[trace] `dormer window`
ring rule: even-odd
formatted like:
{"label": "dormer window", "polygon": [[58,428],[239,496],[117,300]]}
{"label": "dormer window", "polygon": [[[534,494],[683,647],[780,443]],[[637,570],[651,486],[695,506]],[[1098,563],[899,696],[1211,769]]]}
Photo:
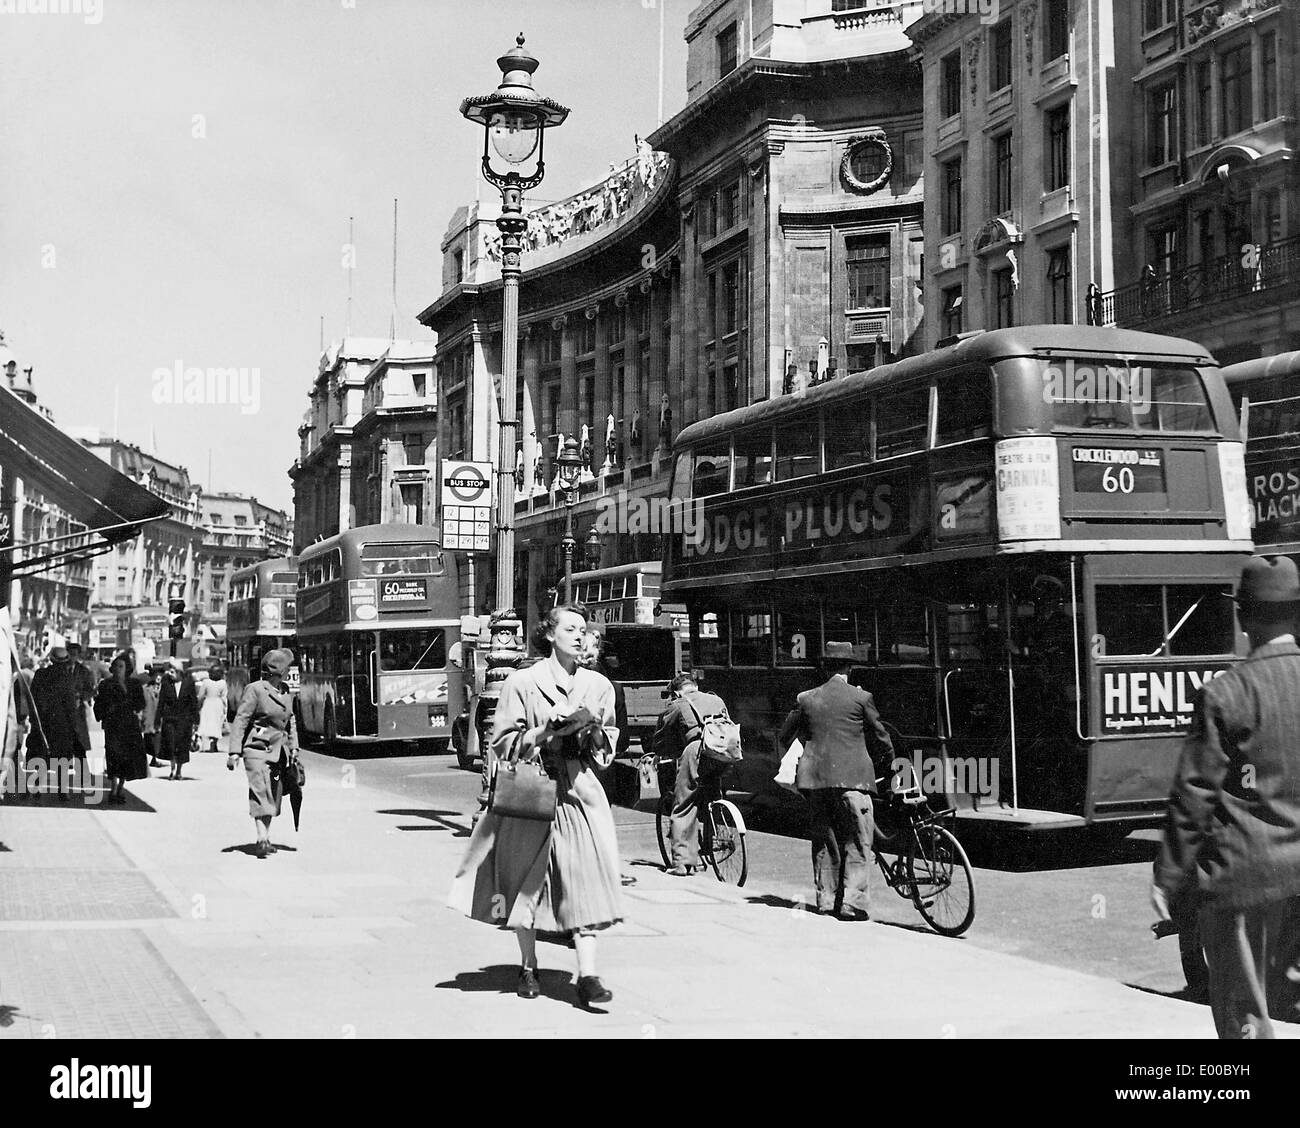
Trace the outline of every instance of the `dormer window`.
{"label": "dormer window", "polygon": [[736,23],[732,22],[717,35],[717,45],[719,65],[719,78],[723,77],[735,70],[738,64],[738,32]]}

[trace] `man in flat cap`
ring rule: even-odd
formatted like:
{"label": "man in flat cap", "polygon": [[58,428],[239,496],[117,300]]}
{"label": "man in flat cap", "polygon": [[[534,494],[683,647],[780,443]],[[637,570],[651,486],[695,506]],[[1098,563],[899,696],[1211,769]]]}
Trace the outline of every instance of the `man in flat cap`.
{"label": "man in flat cap", "polygon": [[1244,567],[1236,598],[1239,618],[1252,647],[1247,659],[1204,685],[1195,704],[1192,726],[1184,742],[1166,820],[1162,850],[1155,867],[1153,902],[1158,918],[1188,917],[1188,904],[1199,906],[1198,922],[1210,975],[1210,1005],[1220,1039],[1273,1038],[1270,1016],[1298,1021],[1296,967],[1300,912],[1300,658],[1294,632],[1300,608],[1300,576],[1294,563],[1284,556],[1254,557]]}
{"label": "man in flat cap", "polygon": [[780,733],[777,743],[784,750],[796,736],[805,746],[796,771],[796,786],[810,802],[813,868],[817,910],[847,920],[868,920],[868,884],[870,872],[870,850],[874,832],[872,798],[876,789],[872,749],[887,762],[893,759],[893,746],[869,693],[847,681],[854,658],[850,643],[830,641],[825,644],[823,666],[828,678],[822,686],[800,694]]}

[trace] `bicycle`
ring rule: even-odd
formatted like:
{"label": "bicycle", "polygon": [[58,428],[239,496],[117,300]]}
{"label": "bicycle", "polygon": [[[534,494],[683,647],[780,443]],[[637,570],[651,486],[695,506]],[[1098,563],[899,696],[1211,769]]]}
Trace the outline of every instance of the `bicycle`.
{"label": "bicycle", "polygon": [[[950,829],[940,823],[955,818],[954,811],[931,812],[928,801],[913,774],[911,786],[890,789],[887,777],[881,777],[884,813],[888,819],[897,818],[901,822],[892,833],[884,833],[878,824],[872,844],[872,853],[888,886],[905,899],[910,899],[926,922],[941,935],[955,937],[965,932],[973,921],[975,913],[974,883],[970,863],[962,846]],[[892,841],[902,835],[893,863],[886,863],[879,843]]]}
{"label": "bicycle", "polygon": [[[725,798],[721,772],[713,784],[716,795],[701,804],[698,825],[698,850],[701,861],[711,867],[718,880],[739,887],[744,885],[748,875],[744,819],[736,805]],[[673,866],[671,845],[670,820],[674,801],[672,792],[660,786],[661,793],[656,812],[656,833],[661,856],[666,868]],[[654,761],[657,770],[676,763],[676,759]]]}

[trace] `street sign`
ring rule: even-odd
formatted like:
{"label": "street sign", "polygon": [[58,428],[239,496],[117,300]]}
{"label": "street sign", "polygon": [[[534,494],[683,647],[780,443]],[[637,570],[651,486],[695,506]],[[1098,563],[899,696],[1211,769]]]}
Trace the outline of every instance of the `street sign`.
{"label": "street sign", "polygon": [[455,460],[442,460],[442,535],[444,548],[465,551],[489,551],[491,547],[491,494],[492,468],[490,463]]}

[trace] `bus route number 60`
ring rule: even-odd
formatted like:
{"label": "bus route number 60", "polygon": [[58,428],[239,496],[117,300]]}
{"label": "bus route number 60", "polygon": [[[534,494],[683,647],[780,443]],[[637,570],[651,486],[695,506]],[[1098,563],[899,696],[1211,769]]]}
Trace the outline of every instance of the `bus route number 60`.
{"label": "bus route number 60", "polygon": [[1102,486],[1106,493],[1118,493],[1128,494],[1132,493],[1135,487],[1135,477],[1132,468],[1126,466],[1117,468],[1109,465],[1102,473]]}

